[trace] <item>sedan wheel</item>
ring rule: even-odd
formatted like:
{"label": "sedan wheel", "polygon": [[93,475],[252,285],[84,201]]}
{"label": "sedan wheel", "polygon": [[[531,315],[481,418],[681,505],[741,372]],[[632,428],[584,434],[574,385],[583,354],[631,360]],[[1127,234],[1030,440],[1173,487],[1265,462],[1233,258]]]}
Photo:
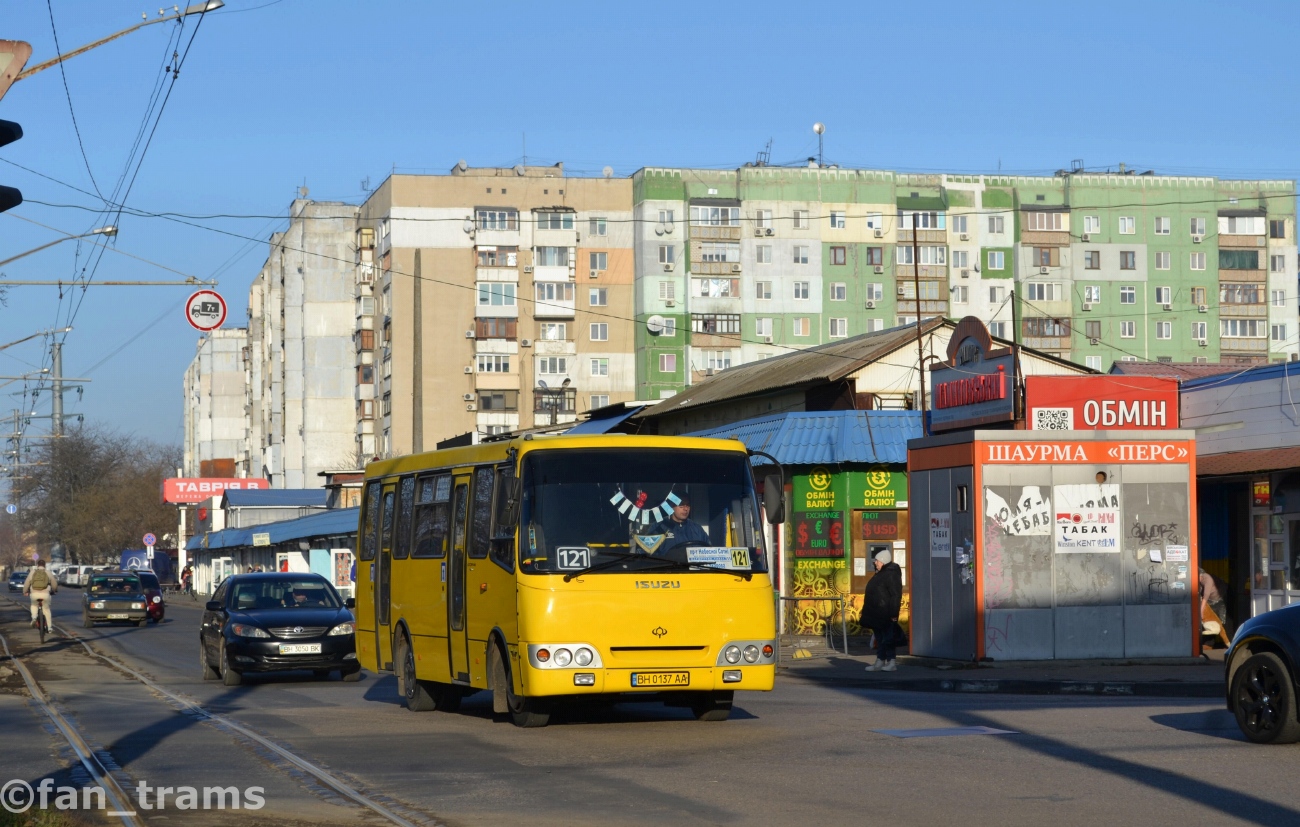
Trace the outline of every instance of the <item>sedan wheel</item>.
{"label": "sedan wheel", "polygon": [[91,620],[87,610],[83,610],[83,619],[82,624],[84,628],[93,628],[93,621]]}
{"label": "sedan wheel", "polygon": [[201,640],[200,645],[200,664],[202,679],[206,681],[210,681],[217,680],[220,676],[217,670],[212,668],[208,661],[204,646]]}
{"label": "sedan wheel", "polygon": [[1264,652],[1252,656],[1234,673],[1231,690],[1232,706],[1239,727],[1248,740],[1262,744],[1275,744],[1290,743],[1300,740],[1300,723],[1297,719],[1297,707],[1292,680],[1283,661],[1274,653]]}
{"label": "sedan wheel", "polygon": [[238,672],[230,668],[224,645],[224,640],[220,645],[221,652],[220,665],[220,676],[224,685],[229,687],[238,686],[242,683],[242,675]]}

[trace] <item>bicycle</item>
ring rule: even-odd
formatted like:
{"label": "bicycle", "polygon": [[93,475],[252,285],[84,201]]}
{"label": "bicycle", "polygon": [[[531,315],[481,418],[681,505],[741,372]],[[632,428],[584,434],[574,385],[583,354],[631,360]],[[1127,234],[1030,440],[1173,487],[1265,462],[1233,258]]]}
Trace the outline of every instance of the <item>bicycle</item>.
{"label": "bicycle", "polygon": [[36,603],[37,613],[37,622],[41,644],[45,642],[48,631],[48,627],[43,604],[43,598],[38,598]]}

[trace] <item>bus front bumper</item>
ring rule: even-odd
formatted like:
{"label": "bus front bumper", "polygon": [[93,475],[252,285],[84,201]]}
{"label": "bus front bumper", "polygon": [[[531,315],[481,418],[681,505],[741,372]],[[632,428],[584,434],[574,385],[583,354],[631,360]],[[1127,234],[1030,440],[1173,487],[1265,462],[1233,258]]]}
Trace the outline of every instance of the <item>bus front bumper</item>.
{"label": "bus front bumper", "polygon": [[522,676],[523,692],[527,696],[592,695],[606,694],[655,693],[747,690],[752,691],[767,691],[774,687],[775,665],[749,665],[734,668],[706,667],[587,668],[539,669],[524,664]]}

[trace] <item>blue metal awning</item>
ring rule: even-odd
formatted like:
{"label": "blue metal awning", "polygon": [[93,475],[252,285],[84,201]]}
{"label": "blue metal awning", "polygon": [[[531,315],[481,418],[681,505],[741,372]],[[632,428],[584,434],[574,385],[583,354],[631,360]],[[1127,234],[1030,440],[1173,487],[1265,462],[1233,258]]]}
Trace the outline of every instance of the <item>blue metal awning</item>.
{"label": "blue metal awning", "polygon": [[360,507],[331,510],[295,519],[241,528],[230,528],[191,538],[186,545],[188,551],[251,547],[253,533],[268,533],[270,545],[297,540],[309,540],[313,538],[357,534]]}
{"label": "blue metal awning", "polygon": [[[904,464],[907,460],[907,440],[922,437],[920,412],[912,411],[850,411],[798,412],[769,415],[691,434],[691,436],[738,439],[750,449],[773,454],[781,464],[800,465],[856,463],[867,464],[877,463]],[[771,464],[764,457],[754,456],[753,465]]]}
{"label": "blue metal awning", "polygon": [[593,412],[589,419],[568,430],[566,434],[606,434],[645,407],[640,405],[628,407],[625,406],[621,408],[613,406]]}

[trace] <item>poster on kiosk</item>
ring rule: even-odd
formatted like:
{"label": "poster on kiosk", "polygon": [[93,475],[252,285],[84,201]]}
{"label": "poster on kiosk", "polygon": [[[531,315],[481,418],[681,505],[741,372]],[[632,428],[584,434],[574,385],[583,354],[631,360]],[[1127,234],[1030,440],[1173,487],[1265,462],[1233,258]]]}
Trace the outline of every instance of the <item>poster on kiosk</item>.
{"label": "poster on kiosk", "polygon": [[[1016,405],[1015,365],[996,371],[1008,354],[996,350],[981,321],[967,318],[954,331],[946,364],[934,372],[934,382],[966,381],[966,387],[946,392],[941,434],[910,441],[908,455],[914,547],[912,563],[912,654],[967,660],[1079,659],[1192,656],[1199,653],[1194,433],[1178,429],[1177,391],[1163,380],[1132,382],[1133,376],[1030,376],[1023,384],[1023,405]],[[1004,409],[1000,380],[1007,372],[1009,403]]]}

